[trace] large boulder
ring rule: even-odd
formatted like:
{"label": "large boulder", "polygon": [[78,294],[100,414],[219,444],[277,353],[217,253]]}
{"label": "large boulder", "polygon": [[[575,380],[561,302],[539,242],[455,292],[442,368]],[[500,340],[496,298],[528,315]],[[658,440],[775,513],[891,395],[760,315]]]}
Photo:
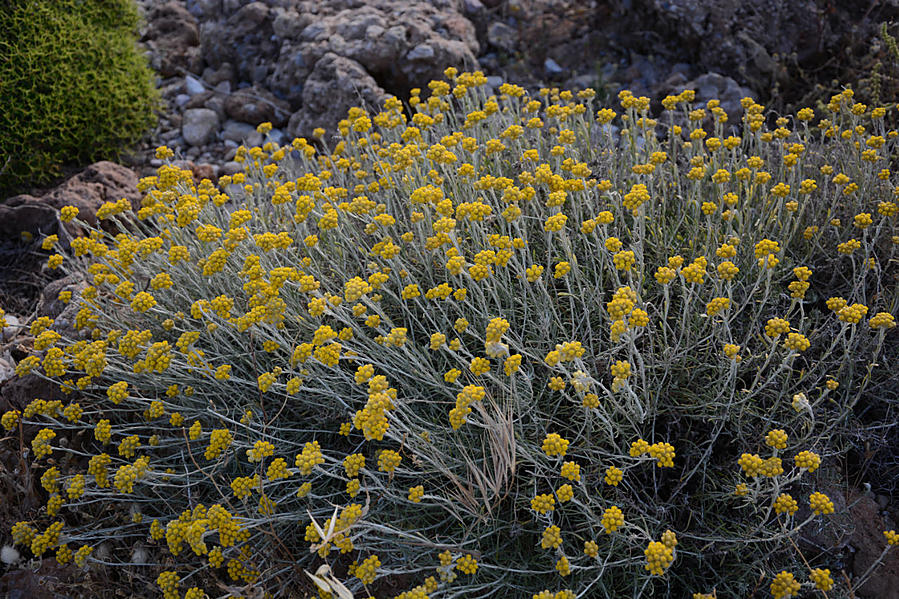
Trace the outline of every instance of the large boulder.
{"label": "large boulder", "polygon": [[101,161],[91,165],[39,197],[23,194],[8,198],[0,204],[0,236],[18,235],[22,230],[34,233],[48,233],[55,230],[57,211],[64,206],[73,205],[79,209],[79,218],[91,224],[96,224],[96,211],[105,202],[115,202],[123,198],[129,200],[133,206],[138,205],[142,195],[137,189],[138,177],[131,169],[108,161]]}
{"label": "large boulder", "polygon": [[279,99],[265,89],[257,87],[250,87],[239,90],[228,96],[224,101],[224,110],[231,119],[255,126],[263,122],[272,122],[275,127],[280,127],[287,123],[291,113],[289,106],[285,101]]}
{"label": "large boulder", "polygon": [[289,135],[311,138],[314,129],[320,127],[324,128],[333,127],[336,122],[345,117],[349,108],[360,105],[370,110],[375,110],[388,97],[384,91],[359,63],[329,52],[317,62],[314,70],[308,78],[304,90],[303,98],[304,108],[292,115],[287,131]]}

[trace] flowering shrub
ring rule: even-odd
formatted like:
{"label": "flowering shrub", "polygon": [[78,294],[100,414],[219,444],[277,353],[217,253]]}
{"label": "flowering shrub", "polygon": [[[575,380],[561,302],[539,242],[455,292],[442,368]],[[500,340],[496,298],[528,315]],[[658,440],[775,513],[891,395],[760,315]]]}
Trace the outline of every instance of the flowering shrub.
{"label": "flowering shrub", "polygon": [[45,185],[61,174],[63,166],[82,165],[119,156],[126,146],[139,140],[156,122],[155,111],[160,103],[154,73],[136,42],[140,19],[136,3],[130,0],[48,0],[40,3],[6,2],[0,15],[0,93],[4,107],[0,114],[0,197],[4,198],[32,186]]}
{"label": "flowering shrub", "polygon": [[[382,596],[380,580],[409,581],[400,598],[449,597],[701,596],[714,587],[728,596],[746,596],[765,571],[774,597],[846,582],[829,579],[826,556],[806,560],[793,541],[806,525],[837,525],[828,485],[840,471],[840,427],[876,374],[897,298],[883,274],[898,246],[894,177],[886,167],[898,135],[886,127],[884,109],[853,104],[851,90],[834,97],[816,128],[810,108],[767,128],[763,107],[745,98],[739,137],[716,102],[696,108],[690,90],[664,99],[661,120],[648,117],[649,100],[621,93],[622,114],[595,106],[592,94],[549,91],[534,99],[508,83],[488,99],[483,75],[449,71],[425,99],[414,89],[410,122],[397,98],[375,115],[352,109],[332,144],[311,145],[306,139],[239,150],[246,172],[194,186],[189,173],[166,164],[140,184],[146,195],[133,225],[119,218],[125,207],[107,203],[99,216],[121,224],[115,237],[97,230],[72,242],[72,256],[50,259],[88,277],[90,286],[75,296],[77,337],[66,336],[47,318],[34,321],[35,351],[17,370],[54,380],[62,393],[3,416],[3,427],[30,431],[25,451],[43,477],[47,508],[13,528],[14,540],[35,554],[86,567],[119,565],[157,584],[163,596],[290,594],[313,580],[326,593]],[[147,563],[134,566],[130,547],[149,542]]]}

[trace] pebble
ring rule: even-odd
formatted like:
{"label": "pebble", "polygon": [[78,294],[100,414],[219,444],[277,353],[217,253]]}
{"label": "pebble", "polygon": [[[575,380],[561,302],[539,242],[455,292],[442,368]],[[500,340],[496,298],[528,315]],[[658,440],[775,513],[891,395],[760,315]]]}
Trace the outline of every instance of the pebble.
{"label": "pebble", "polygon": [[435,56],[435,51],[429,44],[419,44],[412,49],[406,56],[406,60],[429,60]]}
{"label": "pebble", "polygon": [[233,161],[229,161],[222,165],[220,171],[220,175],[233,175],[239,172],[242,172],[243,168],[243,164]]}
{"label": "pebble", "polygon": [[3,317],[6,323],[6,327],[0,329],[0,339],[8,342],[22,329],[19,318],[11,314],[7,314]]}
{"label": "pebble", "polygon": [[202,82],[190,75],[185,76],[185,82],[184,84],[185,90],[190,96],[194,96],[204,92],[205,91],[205,87]]}
{"label": "pebble", "polygon": [[184,112],[182,127],[182,134],[186,142],[192,146],[202,146],[212,138],[219,127],[219,119],[217,114],[212,110],[204,108],[198,108],[194,109],[189,109]]}
{"label": "pebble", "polygon": [[547,58],[544,63],[544,67],[548,76],[554,76],[562,74],[564,70],[556,61],[551,58]]}
{"label": "pebble", "polygon": [[273,142],[279,145],[283,145],[285,141],[286,137],[285,133],[281,130],[276,128],[271,130],[268,134],[268,139]]}
{"label": "pebble", "polygon": [[260,146],[263,142],[263,136],[251,125],[232,120],[226,121],[221,135],[222,139],[240,143],[245,143],[249,146]]}
{"label": "pebble", "polygon": [[191,96],[187,94],[178,94],[175,98],[174,102],[177,107],[183,107],[191,98]]}

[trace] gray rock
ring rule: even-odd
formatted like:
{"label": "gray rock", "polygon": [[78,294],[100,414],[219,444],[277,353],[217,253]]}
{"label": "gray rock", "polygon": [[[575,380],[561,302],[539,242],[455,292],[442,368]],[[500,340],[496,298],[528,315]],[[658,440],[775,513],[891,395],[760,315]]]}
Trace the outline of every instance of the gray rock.
{"label": "gray rock", "polygon": [[283,145],[285,143],[286,135],[281,129],[274,128],[267,134],[267,138],[271,141],[279,145]]}
{"label": "gray rock", "polygon": [[187,94],[178,94],[175,98],[175,104],[178,108],[183,107],[186,103],[190,101],[191,96]]}
{"label": "gray rock", "polygon": [[485,8],[483,4],[480,0],[463,0],[462,7],[465,14],[470,16],[480,14]]}
{"label": "gray rock", "polygon": [[487,40],[492,45],[507,52],[514,52],[517,47],[518,41],[518,32],[513,28],[500,21],[496,21],[491,23],[487,30]]}
{"label": "gray rock", "polygon": [[696,90],[696,103],[704,103],[712,99],[717,99],[721,102],[720,106],[733,120],[743,112],[740,102],[743,97],[755,97],[754,93],[749,89],[741,86],[733,79],[711,71],[687,83],[683,88]]}
{"label": "gray rock", "polygon": [[215,86],[224,81],[231,81],[234,77],[234,66],[230,63],[226,62],[221,64],[218,69],[214,69],[211,67],[206,67],[203,72],[202,78],[208,85]]}
{"label": "gray rock", "polygon": [[228,120],[225,124],[222,133],[222,139],[230,141],[239,144],[245,144],[248,146],[257,146],[263,144],[263,136],[257,132],[254,126],[244,123],[232,120]]}
{"label": "gray rock", "polygon": [[0,329],[0,341],[8,342],[12,340],[24,327],[18,317],[8,313],[3,316],[6,326]]}
{"label": "gray rock", "polygon": [[547,58],[544,63],[544,68],[548,76],[553,77],[557,76],[563,73],[564,69],[554,60],[551,58]]}
{"label": "gray rock", "polygon": [[286,102],[280,100],[267,90],[256,87],[249,87],[237,91],[226,98],[224,104],[225,111],[229,117],[235,120],[255,125],[264,122],[272,122],[274,126],[279,127],[285,124],[290,114],[289,107]]}
{"label": "gray rock", "polygon": [[435,55],[434,49],[429,44],[419,44],[412,49],[406,56],[406,60],[431,60]]}
{"label": "gray rock", "polygon": [[200,146],[209,141],[219,128],[219,119],[215,111],[205,108],[193,108],[185,111],[182,124],[182,134],[186,142],[192,146]]}
{"label": "gray rock", "polygon": [[329,128],[345,117],[349,108],[360,105],[371,110],[377,109],[387,97],[384,91],[359,63],[332,53],[328,53],[316,63],[314,71],[306,81],[303,94],[303,110],[297,112],[291,117],[287,132],[289,136],[310,138],[314,129],[318,127]]}
{"label": "gray rock", "polygon": [[215,91],[225,94],[230,94],[232,87],[230,80],[223,80],[215,85]]}
{"label": "gray rock", "polygon": [[259,30],[262,24],[268,16],[270,11],[269,7],[263,2],[251,2],[241,8],[229,18],[227,23],[234,37],[239,38]]}
{"label": "gray rock", "polygon": [[206,88],[201,81],[195,78],[191,75],[186,75],[184,83],[184,87],[187,94],[194,96],[204,92]]}
{"label": "gray rock", "polygon": [[242,164],[234,161],[230,161],[222,165],[220,171],[220,175],[233,175],[239,172],[242,172],[243,168]]}
{"label": "gray rock", "polygon": [[202,107],[215,111],[221,121],[223,121],[227,118],[224,106],[225,98],[220,94],[213,94],[204,101]]}

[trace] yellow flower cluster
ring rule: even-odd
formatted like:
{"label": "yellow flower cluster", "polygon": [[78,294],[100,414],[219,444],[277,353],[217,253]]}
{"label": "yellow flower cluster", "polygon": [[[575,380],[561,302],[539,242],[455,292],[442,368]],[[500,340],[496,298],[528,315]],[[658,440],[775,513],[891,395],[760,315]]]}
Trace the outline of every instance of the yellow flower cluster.
{"label": "yellow flower cluster", "polygon": [[546,436],[542,444],[542,449],[546,455],[550,457],[557,456],[564,456],[566,453],[570,442],[564,439],[556,433],[549,433]]}
{"label": "yellow flower cluster", "polygon": [[801,587],[800,583],[796,581],[793,574],[785,571],[783,571],[776,575],[770,586],[771,592],[775,599],[785,599],[796,596]]}
{"label": "yellow flower cluster", "polygon": [[673,548],[669,547],[664,543],[659,541],[651,541],[645,550],[646,563],[644,567],[650,574],[660,576],[670,567],[674,559]]}

